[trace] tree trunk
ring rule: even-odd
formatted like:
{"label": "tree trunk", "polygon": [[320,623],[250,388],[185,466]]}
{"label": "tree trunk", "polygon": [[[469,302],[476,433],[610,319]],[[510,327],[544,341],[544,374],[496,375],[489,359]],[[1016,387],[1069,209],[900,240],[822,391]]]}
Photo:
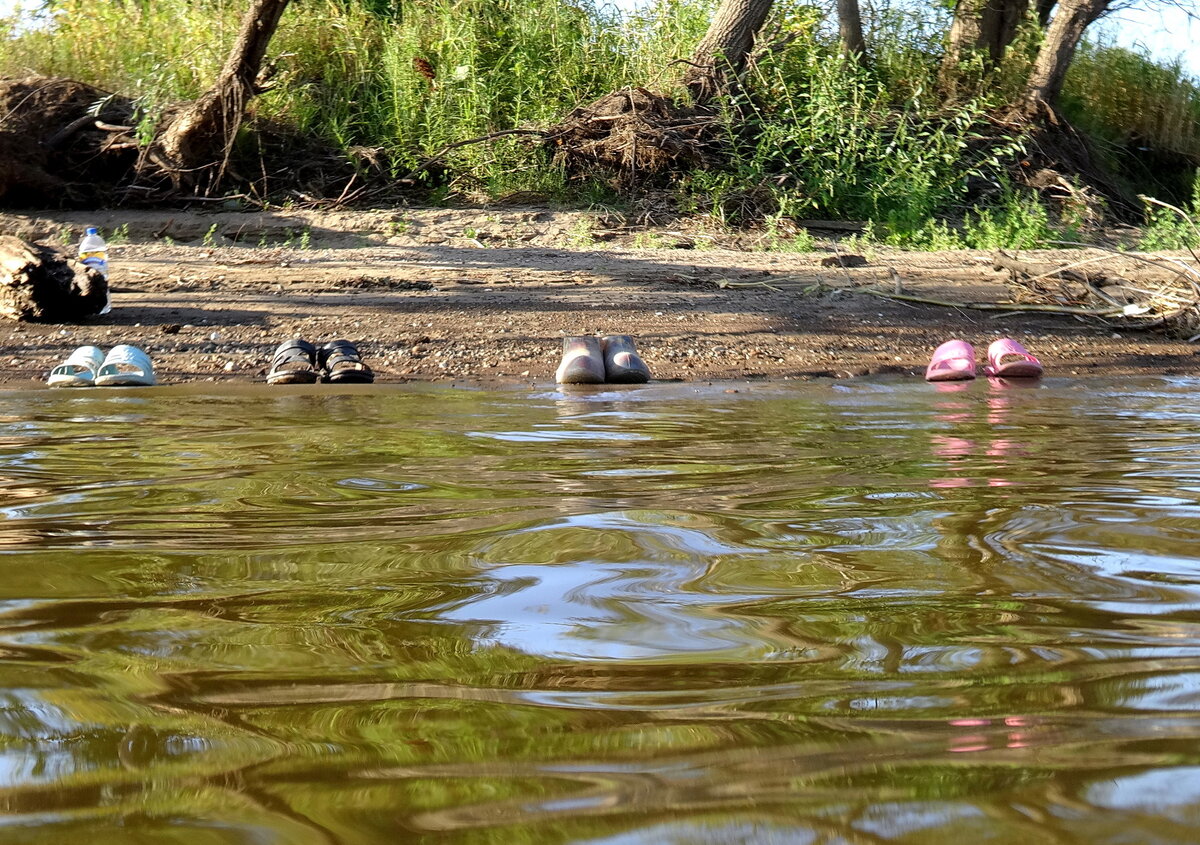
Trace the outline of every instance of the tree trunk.
{"label": "tree trunk", "polygon": [[214,190],[221,180],[248,101],[261,91],[257,81],[267,49],[289,0],[251,0],[251,5],[243,18],[237,39],[212,88],[172,118],[156,140],[154,154],[156,161],[171,175],[176,184],[200,185],[207,179],[206,189]]}
{"label": "tree trunk", "polygon": [[837,6],[841,47],[844,54],[861,62],[866,53],[866,48],[861,19],[860,8],[858,0],[837,0]]}
{"label": "tree trunk", "polygon": [[1015,38],[1019,28],[1029,9],[1029,0],[990,0],[983,9],[981,40],[979,46],[987,51],[988,66],[993,67],[1000,63],[1008,47]]}
{"label": "tree trunk", "polygon": [[1051,21],[1029,77],[1023,100],[1023,108],[1026,113],[1035,114],[1054,107],[1061,91],[1066,74],[1085,29],[1107,9],[1111,0],[1063,0]]}
{"label": "tree trunk", "polygon": [[706,102],[725,86],[729,76],[736,76],[742,69],[759,31],[765,22],[774,0],[722,0],[704,37],[694,52],[691,61],[691,65],[682,80],[697,104]]}
{"label": "tree trunk", "polygon": [[18,320],[50,322],[74,320],[98,314],[108,301],[108,287],[102,273],[65,258],[53,249],[26,242],[13,236],[0,236],[0,315]]}
{"label": "tree trunk", "polygon": [[984,52],[984,67],[990,70],[1001,62],[1029,8],[1029,0],[959,0],[956,6],[940,71],[941,86],[948,99],[953,99],[957,92],[961,64],[975,52]]}

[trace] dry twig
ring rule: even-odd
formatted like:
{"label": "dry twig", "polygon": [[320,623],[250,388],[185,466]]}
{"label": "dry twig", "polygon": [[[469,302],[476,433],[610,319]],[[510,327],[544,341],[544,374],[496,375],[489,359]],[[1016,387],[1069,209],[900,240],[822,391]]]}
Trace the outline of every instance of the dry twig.
{"label": "dry twig", "polygon": [[[1070,312],[1098,318],[1108,325],[1137,330],[1159,329],[1194,340],[1200,324],[1200,257],[1195,268],[1172,256],[1125,252],[1106,247],[1072,242],[1056,242],[1057,245],[1081,247],[1102,251],[1102,255],[1072,262],[1056,267],[1029,264],[1002,252],[995,256],[995,269],[1008,269],[1012,283],[1026,295],[1042,302],[1057,299],[1055,307],[1063,307],[1062,298],[1085,310]],[[1063,283],[1057,291],[1047,290],[1041,283],[1055,277]],[[1120,263],[1126,259],[1142,269],[1136,275]]]}

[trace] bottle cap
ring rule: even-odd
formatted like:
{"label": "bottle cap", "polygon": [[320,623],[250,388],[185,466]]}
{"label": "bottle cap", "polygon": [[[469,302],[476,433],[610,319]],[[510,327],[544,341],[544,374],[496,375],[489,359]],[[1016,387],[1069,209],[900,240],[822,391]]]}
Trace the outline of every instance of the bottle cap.
{"label": "bottle cap", "polygon": [[94,235],[98,234],[98,229],[95,227],[87,227],[85,234],[88,235]]}

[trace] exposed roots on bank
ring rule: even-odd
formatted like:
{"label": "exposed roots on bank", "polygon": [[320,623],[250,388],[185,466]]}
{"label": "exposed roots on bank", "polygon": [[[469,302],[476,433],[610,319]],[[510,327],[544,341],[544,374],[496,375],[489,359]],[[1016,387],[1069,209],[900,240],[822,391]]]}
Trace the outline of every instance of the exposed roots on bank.
{"label": "exposed roots on bank", "polygon": [[663,177],[693,169],[711,167],[720,154],[722,132],[718,113],[708,108],[676,106],[669,98],[640,87],[612,92],[587,105],[575,109],[546,134],[556,159],[573,175],[594,177],[598,169],[609,174],[614,185],[625,188],[654,183]]}

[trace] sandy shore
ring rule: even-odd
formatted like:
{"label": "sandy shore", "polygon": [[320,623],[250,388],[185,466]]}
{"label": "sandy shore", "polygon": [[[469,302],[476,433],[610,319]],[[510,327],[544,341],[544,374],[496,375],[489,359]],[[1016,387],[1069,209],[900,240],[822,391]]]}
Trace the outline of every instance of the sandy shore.
{"label": "sandy shore", "polygon": [[551,380],[565,335],[631,333],[657,378],[682,380],[844,378],[889,372],[920,377],[933,346],[952,336],[983,346],[1000,335],[1018,337],[1056,374],[1191,374],[1200,372],[1200,347],[1149,333],[1127,332],[1066,316],[978,311],[898,302],[864,292],[893,289],[892,269],[899,273],[905,293],[955,302],[1011,301],[1005,275],[993,271],[987,254],[862,250],[860,266],[840,266],[846,247],[823,241],[815,254],[763,250],[778,245],[735,236],[626,227],[606,216],[523,209],[403,211],[323,213],[143,212],[0,215],[0,232],[48,242],[69,242],[86,224],[124,230],[109,252],[114,306],[110,315],[74,325],[0,324],[0,380],[7,384],[39,382],[79,344],[135,343],[152,353],[161,382],[263,381],[275,345],[292,336],[319,342],[343,336],[356,343],[382,382],[447,380],[486,383]]}

